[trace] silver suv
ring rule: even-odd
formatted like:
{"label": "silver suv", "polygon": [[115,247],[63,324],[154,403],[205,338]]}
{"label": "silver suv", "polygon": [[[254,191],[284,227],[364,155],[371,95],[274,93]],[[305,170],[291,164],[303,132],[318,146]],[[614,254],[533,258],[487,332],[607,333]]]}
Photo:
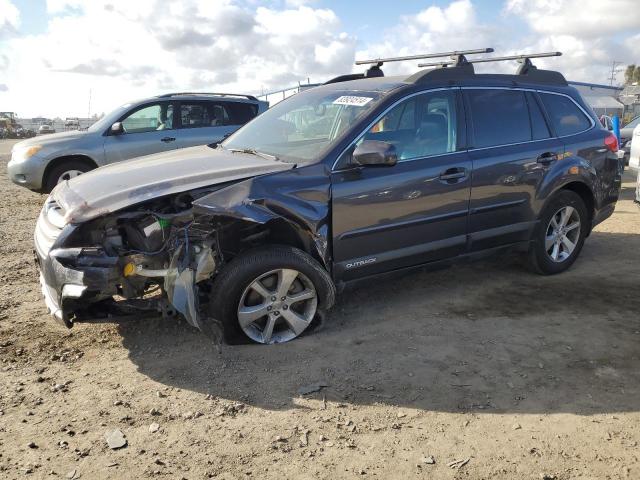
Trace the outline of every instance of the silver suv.
{"label": "silver suv", "polygon": [[7,167],[10,179],[15,183],[35,191],[49,193],[57,184],[103,165],[146,155],[198,145],[217,143],[268,108],[268,104],[249,95],[206,93],[172,93],[123,105],[101,119],[84,131],[71,131],[34,138],[17,143],[12,150],[12,157]]}

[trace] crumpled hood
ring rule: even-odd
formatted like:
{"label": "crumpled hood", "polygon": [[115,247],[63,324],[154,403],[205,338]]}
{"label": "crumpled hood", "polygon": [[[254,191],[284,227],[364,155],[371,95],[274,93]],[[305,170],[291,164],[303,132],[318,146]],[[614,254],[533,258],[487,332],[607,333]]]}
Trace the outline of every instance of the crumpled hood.
{"label": "crumpled hood", "polygon": [[240,153],[234,153],[220,149],[213,149],[207,146],[198,146],[151,155],[132,160],[115,163],[89,172],[58,185],[51,194],[63,211],[67,223],[80,223],[155,198],[221,183],[253,177],[258,175],[292,169],[295,165],[262,158],[258,156]]}

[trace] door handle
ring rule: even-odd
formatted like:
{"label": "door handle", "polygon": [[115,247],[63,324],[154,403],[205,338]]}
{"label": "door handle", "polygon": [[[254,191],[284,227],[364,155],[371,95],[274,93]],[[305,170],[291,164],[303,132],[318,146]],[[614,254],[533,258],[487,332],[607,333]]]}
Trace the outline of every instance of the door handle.
{"label": "door handle", "polygon": [[467,176],[466,169],[461,167],[456,167],[454,168],[450,168],[440,174],[439,177],[440,180],[445,181],[449,183],[455,183],[456,180],[462,179]]}
{"label": "door handle", "polygon": [[554,152],[547,152],[543,153],[537,157],[537,163],[543,164],[544,165],[548,165],[558,160],[558,154]]}
{"label": "door handle", "polygon": [[164,137],[160,140],[165,143],[172,142],[176,140],[175,137]]}

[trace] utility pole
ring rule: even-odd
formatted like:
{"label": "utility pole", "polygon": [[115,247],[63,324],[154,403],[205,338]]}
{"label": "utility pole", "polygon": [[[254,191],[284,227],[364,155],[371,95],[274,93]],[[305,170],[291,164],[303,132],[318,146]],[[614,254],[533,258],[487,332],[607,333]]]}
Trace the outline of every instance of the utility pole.
{"label": "utility pole", "polygon": [[88,113],[87,117],[90,119],[91,117],[91,113],[90,115],[91,109],[91,96],[92,92],[90,88],[89,90],[88,105]]}
{"label": "utility pole", "polygon": [[624,63],[616,60],[612,61],[610,75],[608,78],[610,86],[613,86],[614,81],[616,81],[616,76],[621,70],[616,67]]}

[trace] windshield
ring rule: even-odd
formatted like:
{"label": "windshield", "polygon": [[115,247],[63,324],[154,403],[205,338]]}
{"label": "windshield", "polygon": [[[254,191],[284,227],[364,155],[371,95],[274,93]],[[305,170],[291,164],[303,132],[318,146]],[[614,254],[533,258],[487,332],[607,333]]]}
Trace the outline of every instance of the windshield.
{"label": "windshield", "polygon": [[250,122],[222,143],[224,149],[251,150],[274,156],[281,160],[295,162],[310,162],[316,160],[334,144],[354,122],[373,109],[380,99],[380,92],[328,90],[322,88],[305,91],[277,104]]}

